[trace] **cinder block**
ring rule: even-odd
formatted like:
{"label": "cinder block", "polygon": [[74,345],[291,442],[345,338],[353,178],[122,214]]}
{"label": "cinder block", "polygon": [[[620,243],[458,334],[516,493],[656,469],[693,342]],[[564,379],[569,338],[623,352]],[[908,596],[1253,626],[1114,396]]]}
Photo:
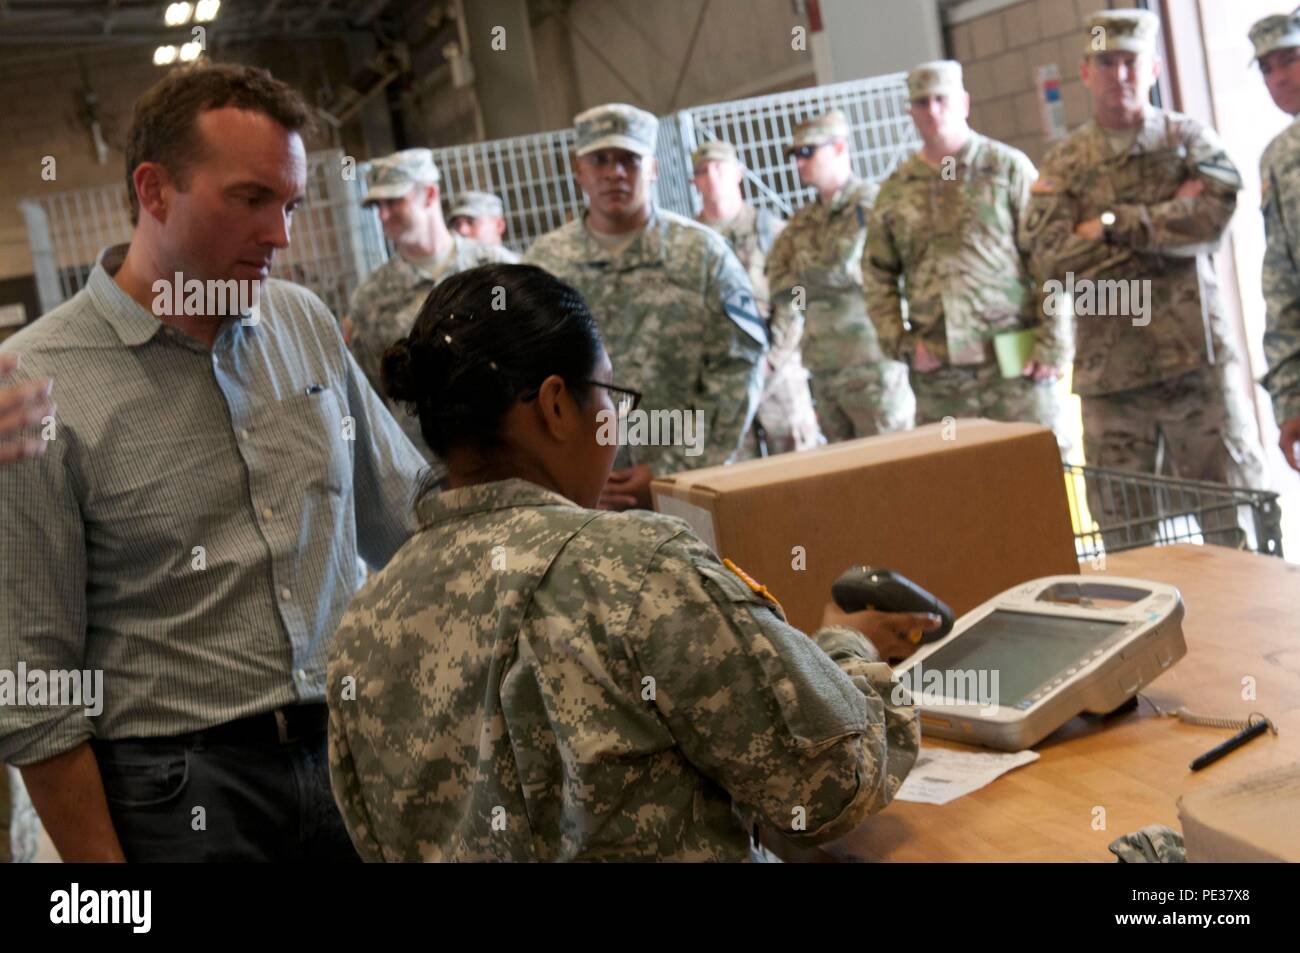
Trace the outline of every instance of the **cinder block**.
{"label": "cinder block", "polygon": [[1040,27],[1038,15],[1034,2],[1025,2],[1009,8],[1002,13],[1004,37],[1008,48],[1019,48],[1036,42],[1040,37]]}
{"label": "cinder block", "polygon": [[974,59],[974,49],[971,23],[964,23],[953,26],[949,31],[951,48],[954,56],[958,61],[964,64]]}
{"label": "cinder block", "polygon": [[996,97],[996,90],[994,81],[992,60],[977,60],[964,68],[964,83],[973,100],[982,103],[986,102]]}
{"label": "cinder block", "polygon": [[1003,54],[994,61],[994,79],[996,94],[1000,96],[1006,96],[1021,92],[1028,87],[1023,54],[1014,50]]}
{"label": "cinder block", "polygon": [[[1044,37],[1059,36],[1065,33],[1075,31],[1081,21],[1074,0],[1036,0],[1040,31],[1040,35]],[[1105,0],[1095,0],[1101,5]]]}
{"label": "cinder block", "polygon": [[996,13],[983,16],[971,21],[974,57],[982,59],[994,56],[1002,52],[1007,47],[1003,33],[1003,23],[1001,15]]}

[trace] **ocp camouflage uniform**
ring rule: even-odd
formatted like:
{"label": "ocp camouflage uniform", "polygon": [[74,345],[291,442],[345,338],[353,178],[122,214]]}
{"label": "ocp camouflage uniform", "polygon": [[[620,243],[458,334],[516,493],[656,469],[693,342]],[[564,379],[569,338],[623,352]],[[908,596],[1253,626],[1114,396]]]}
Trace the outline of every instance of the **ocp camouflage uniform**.
{"label": "ocp camouflage uniform", "polygon": [[1279,423],[1300,416],[1300,120],[1296,120],[1266,147],[1261,160],[1262,201],[1267,240],[1263,266],[1263,290],[1267,308],[1264,348],[1269,370],[1262,382],[1272,396],[1276,419]]}
{"label": "ocp camouflage uniform", "polygon": [[657,476],[736,460],[755,413],[762,387],[762,364],[767,348],[767,333],[745,273],[736,256],[716,232],[675,213],[655,208],[643,231],[615,255],[593,238],[582,218],[538,238],[526,254],[524,262],[540,266],[575,287],[583,295],[598,323],[619,384],[643,391],[642,410],[704,412],[704,452],[690,457],[684,445],[621,447],[619,466],[646,463]]}
{"label": "ocp camouflage uniform", "polygon": [[862,264],[867,310],[877,330],[881,348],[888,357],[907,362],[918,341],[944,366],[925,374],[912,367],[909,380],[916,397],[918,425],[949,417],[986,417],[997,420],[1035,422],[1053,428],[1064,446],[1055,382],[1002,377],[992,343],[999,332],[1034,329],[1036,341],[1029,359],[1061,368],[1069,363],[1068,328],[1061,319],[1042,319],[1026,250],[1017,236],[1037,173],[1031,161],[1021,151],[973,132],[948,169],[933,167],[918,153],[903,161],[881,187],[870,220]]}
{"label": "ocp camouflage uniform", "polygon": [[[769,352],[762,393],[756,415],[758,425],[748,432],[742,457],[751,458],[759,455],[758,435],[761,428],[768,455],[811,448],[824,443],[813,406],[808,382],[809,374],[796,353],[780,367],[773,366]],[[706,223],[726,239],[748,274],[763,320],[770,320],[771,306],[765,272],[767,256],[785,225],[785,221],[768,208],[757,208],[746,203],[735,217],[726,223]]]}
{"label": "ocp camouflage uniform", "polygon": [[[436,284],[455,274],[488,263],[514,263],[518,259],[507,249],[480,243],[452,233],[451,258],[436,277],[396,253],[362,282],[352,295],[347,316],[352,328],[348,346],[375,391],[384,397],[381,379],[382,355],[393,342],[409,333],[421,307]],[[428,461],[434,462],[434,457],[420,433],[418,419],[385,397],[390,410],[407,435]]]}
{"label": "ocp camouflage uniform", "polygon": [[863,299],[861,262],[870,210],[879,187],[852,177],[829,204],[816,199],[795,213],[768,255],[767,277],[772,296],[773,364],[778,366],[798,352],[813,378],[812,390],[822,431],[830,442],[912,428],[916,404],[907,380],[907,366],[883,356]]}
{"label": "ocp camouflage uniform", "polygon": [[749,823],[758,822],[801,843],[818,843],[847,833],[892,799],[918,754],[917,714],[904,692],[894,705],[889,671],[865,636],[847,628],[826,628],[809,637],[788,625],[779,611],[729,572],[680,520],[642,511],[615,513],[588,510],[526,481],[513,479],[426,495],[417,506],[422,527],[356,598],[333,639],[328,678],[330,766],[333,790],[356,849],[367,861],[742,861],[749,859]]}
{"label": "ocp camouflage uniform", "polygon": [[[1149,326],[1134,325],[1135,316],[1075,316],[1074,390],[1082,399],[1085,457],[1090,465],[1156,473],[1162,454],[1168,469],[1177,477],[1256,487],[1264,485],[1264,463],[1249,409],[1243,369],[1229,338],[1211,257],[1233,213],[1242,179],[1213,132],[1191,117],[1151,107],[1128,150],[1119,152],[1094,119],[1075,131],[1047,154],[1025,225],[1037,273],[1044,280],[1102,281],[1149,282]],[[1110,211],[1115,217],[1108,241],[1089,241],[1074,235],[1075,225]],[[1124,519],[1125,509],[1116,498],[1101,499],[1094,484],[1089,485],[1091,511],[1106,525]],[[1205,189],[1198,197],[1174,199],[1178,186],[1194,179]],[[1154,526],[1133,535],[1114,536],[1113,542],[1142,542],[1152,537]],[[1135,506],[1147,514],[1155,511],[1149,494],[1140,494]]]}

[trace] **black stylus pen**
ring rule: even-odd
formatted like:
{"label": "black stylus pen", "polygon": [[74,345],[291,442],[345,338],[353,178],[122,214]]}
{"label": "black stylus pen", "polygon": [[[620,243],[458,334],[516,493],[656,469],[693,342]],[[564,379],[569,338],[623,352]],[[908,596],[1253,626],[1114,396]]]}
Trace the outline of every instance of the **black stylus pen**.
{"label": "black stylus pen", "polygon": [[1245,728],[1219,745],[1193,760],[1190,765],[1190,770],[1197,771],[1211,764],[1242,745],[1261,734],[1269,728],[1269,722],[1265,718]]}

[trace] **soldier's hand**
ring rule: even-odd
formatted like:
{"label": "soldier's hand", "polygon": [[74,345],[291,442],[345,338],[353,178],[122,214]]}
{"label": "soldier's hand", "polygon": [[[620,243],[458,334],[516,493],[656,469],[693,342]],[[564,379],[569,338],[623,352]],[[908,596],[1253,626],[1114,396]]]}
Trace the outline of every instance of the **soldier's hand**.
{"label": "soldier's hand", "polygon": [[1300,416],[1295,416],[1280,423],[1280,435],[1279,444],[1288,463],[1294,470],[1300,471],[1300,420]]}
{"label": "soldier's hand", "polygon": [[1104,237],[1104,228],[1099,218],[1094,218],[1079,223],[1075,228],[1075,235],[1080,238],[1090,241],[1101,242]]}
{"label": "soldier's hand", "polygon": [[1198,198],[1204,190],[1206,184],[1201,179],[1193,178],[1182,183],[1176,191],[1174,199]]}
{"label": "soldier's hand", "polygon": [[1036,382],[1047,380],[1054,380],[1060,376],[1059,370],[1056,366],[1033,360],[1028,360],[1022,372],[1022,376],[1031,379]]}
{"label": "soldier's hand", "polygon": [[942,364],[925,346],[923,341],[916,341],[912,358],[911,369],[919,373],[930,373],[940,368]]}
{"label": "soldier's hand", "polygon": [[634,508],[651,509],[650,484],[654,476],[648,464],[638,464],[631,467],[615,470],[611,472],[602,491],[599,505],[601,509],[622,510]]}
{"label": "soldier's hand", "polygon": [[825,605],[822,626],[847,626],[860,632],[872,642],[884,660],[891,662],[903,660],[916,650],[921,633],[936,630],[942,623],[940,616],[928,613],[889,613],[870,610],[846,613],[832,602]]}

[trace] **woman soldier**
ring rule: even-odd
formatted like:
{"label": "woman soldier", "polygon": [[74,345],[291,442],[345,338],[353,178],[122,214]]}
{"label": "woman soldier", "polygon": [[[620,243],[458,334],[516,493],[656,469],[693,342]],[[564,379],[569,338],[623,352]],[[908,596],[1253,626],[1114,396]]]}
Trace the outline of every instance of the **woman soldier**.
{"label": "woman soldier", "polygon": [[749,860],[752,825],[761,824],[799,842],[818,843],[844,834],[891,800],[916,757],[919,739],[915,708],[897,703],[885,658],[910,652],[906,632],[939,624],[934,616],[826,612],[825,626],[810,638],[786,623],[778,608],[740,581],[680,520],[644,511],[595,510],[617,449],[599,439],[611,414],[633,411],[640,395],[616,385],[593,318],[577,291],[535,266],[489,265],[455,275],[433,289],[408,336],[385,353],[383,378],[390,397],[415,406],[424,438],[449,468],[447,489],[424,486],[415,503],[422,527],[357,596],[335,636],[329,670],[330,753],[333,788],[354,843],[366,861]]}

